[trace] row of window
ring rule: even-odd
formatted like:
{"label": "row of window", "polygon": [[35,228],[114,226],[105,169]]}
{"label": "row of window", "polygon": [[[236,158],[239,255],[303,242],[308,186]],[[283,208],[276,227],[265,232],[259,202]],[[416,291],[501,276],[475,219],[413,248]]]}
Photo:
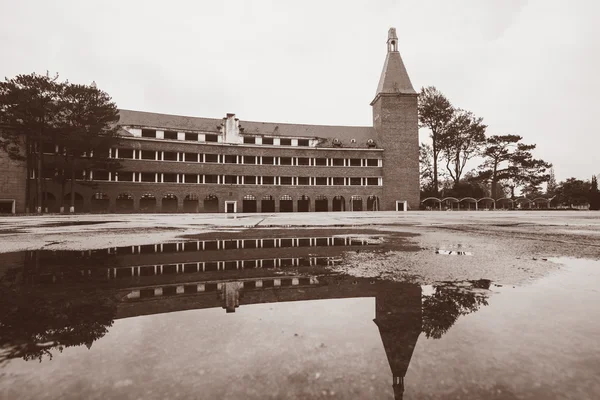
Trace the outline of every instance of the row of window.
{"label": "row of window", "polygon": [[[149,129],[141,129],[141,138],[148,138],[174,140],[179,140],[197,142],[204,142],[215,143],[219,142],[219,134],[205,134],[171,131],[160,131]],[[297,139],[274,137],[263,137],[245,136],[242,143],[249,144],[276,145],[285,146],[294,146],[307,147],[311,144],[309,139]]]}
{"label": "row of window", "polygon": [[133,172],[121,171],[114,173],[103,171],[91,171],[87,179],[95,181],[132,182],[166,183],[207,184],[227,184],[250,185],[304,185],[329,186],[333,185],[338,186],[382,186],[382,177],[318,177],[274,176],[248,176],[226,175],[200,174],[157,173],[151,172]]}
{"label": "row of window", "polygon": [[254,165],[276,165],[299,166],[344,166],[359,167],[363,166],[374,167],[382,167],[382,159],[365,158],[332,158],[310,157],[289,157],[267,156],[234,155],[199,153],[162,151],[115,148],[110,151],[109,157],[120,159],[150,160],[159,161],[171,161],[205,163],[239,164]]}

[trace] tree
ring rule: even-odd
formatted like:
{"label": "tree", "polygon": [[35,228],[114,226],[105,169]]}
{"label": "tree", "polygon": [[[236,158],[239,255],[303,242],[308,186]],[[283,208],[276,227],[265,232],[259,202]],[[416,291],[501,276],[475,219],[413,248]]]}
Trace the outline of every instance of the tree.
{"label": "tree", "polygon": [[467,161],[478,155],[486,139],[485,134],[486,126],[482,122],[482,118],[475,117],[473,113],[460,109],[456,109],[453,113],[452,118],[444,132],[439,135],[439,146],[444,159],[446,160],[446,168],[456,187],[459,183]]}
{"label": "tree", "polygon": [[600,193],[598,189],[598,184],[596,175],[592,175],[592,177],[590,187],[589,201],[590,205],[590,210],[600,210]]}
{"label": "tree", "polygon": [[418,97],[418,110],[420,127],[424,127],[430,129],[430,136],[432,140],[432,154],[433,172],[432,183],[434,191],[437,195],[438,189],[438,160],[441,149],[439,145],[440,136],[445,133],[448,125],[452,118],[453,112],[453,108],[450,102],[437,88],[431,86],[426,88],[422,88]]}
{"label": "tree", "polygon": [[433,155],[432,146],[424,143],[420,144],[420,154],[419,158],[420,164],[420,177],[421,191],[427,198],[431,193],[431,195],[435,194],[433,188]]}
{"label": "tree", "polygon": [[[28,75],[19,75],[11,79],[5,78],[5,82],[0,82],[0,122],[4,126],[1,143],[2,149],[8,152],[9,157],[16,160],[25,160],[27,167],[27,180],[31,175],[35,176],[35,205],[36,212],[41,212],[42,202],[41,195],[43,191],[42,184],[42,176],[43,164],[42,149],[46,144],[55,142],[57,131],[57,118],[60,114],[58,106],[61,85],[58,81],[58,75],[52,77],[48,74],[42,75],[33,73]],[[25,185],[28,189],[26,194],[29,202],[29,185]]]}
{"label": "tree", "polygon": [[555,178],[554,169],[550,167],[549,173],[549,177],[547,182],[546,191],[546,196],[551,197],[555,195],[556,193],[557,183]]}
{"label": "tree", "polygon": [[550,174],[546,172],[552,165],[540,159],[534,159],[531,151],[537,146],[534,144],[527,144],[521,143],[522,137],[518,135],[509,134],[507,135],[494,135],[487,138],[482,154],[484,161],[480,166],[480,178],[489,180],[491,184],[492,197],[497,200],[498,194],[499,183],[510,188],[511,194],[514,198],[515,188],[522,185],[532,185],[537,186],[550,178]]}
{"label": "tree", "polygon": [[453,282],[444,282],[433,286],[434,293],[430,295],[426,295],[422,296],[422,330],[428,338],[438,339],[449,330],[460,316],[475,312],[482,306],[488,306],[488,301],[489,289],[491,282],[488,280],[483,279],[475,281],[466,281],[459,285]]}
{"label": "tree", "polygon": [[[106,93],[93,86],[71,84],[58,81],[58,76],[40,75],[34,73],[29,75],[20,75],[0,83],[0,123],[3,127],[0,145],[12,159],[27,161],[27,179],[34,175],[35,183],[36,212],[42,212],[43,175],[45,159],[43,149],[48,146],[53,152],[57,145],[60,151],[53,159],[49,159],[58,170],[58,178],[64,188],[67,181],[74,182],[76,170],[93,167],[116,169],[117,163],[108,159],[108,150],[118,142],[117,128],[118,114],[117,107]],[[74,202],[74,191],[71,187],[71,207]],[[25,197],[31,198],[28,190]]]}
{"label": "tree", "polygon": [[561,204],[569,207],[582,205],[590,203],[589,198],[591,187],[591,182],[577,179],[573,177],[560,182],[556,190],[556,200],[558,204]]}
{"label": "tree", "polygon": [[70,207],[74,209],[74,182],[76,178],[76,171],[93,167],[115,170],[119,166],[115,161],[108,158],[109,150],[118,142],[117,127],[116,123],[119,119],[118,109],[107,93],[100,90],[93,84],[89,86],[71,84],[65,86],[62,98],[64,115],[61,121],[61,128],[60,145],[64,160],[64,169],[70,173],[69,179],[71,186]]}

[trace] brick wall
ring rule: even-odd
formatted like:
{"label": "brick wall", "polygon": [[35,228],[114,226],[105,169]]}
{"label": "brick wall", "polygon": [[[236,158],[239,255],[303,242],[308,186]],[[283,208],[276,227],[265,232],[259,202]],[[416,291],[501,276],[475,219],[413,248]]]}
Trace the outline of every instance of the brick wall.
{"label": "brick wall", "polygon": [[380,95],[373,105],[374,126],[377,133],[377,139],[384,149],[383,160],[383,196],[381,204],[383,210],[395,210],[395,204],[397,200],[408,201],[409,209],[419,209],[419,153],[418,130],[417,95],[390,94]]}
{"label": "brick wall", "polygon": [[7,153],[0,149],[0,200],[9,200],[14,199],[16,202],[15,212],[20,213],[25,212],[26,184],[26,167],[24,162],[18,162],[10,159]]}

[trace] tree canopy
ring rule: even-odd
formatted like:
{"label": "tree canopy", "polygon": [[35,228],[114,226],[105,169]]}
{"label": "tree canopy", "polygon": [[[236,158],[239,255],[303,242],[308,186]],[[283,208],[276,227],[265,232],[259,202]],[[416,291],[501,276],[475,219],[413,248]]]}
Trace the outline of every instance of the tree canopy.
{"label": "tree canopy", "polygon": [[[108,94],[97,88],[95,84],[83,85],[59,81],[58,76],[32,74],[20,75],[0,83],[0,123],[2,128],[0,140],[0,146],[13,159],[26,161],[28,177],[35,176],[35,187],[36,209],[41,210],[42,179],[45,160],[43,148],[58,148],[60,159],[53,160],[53,167],[57,169],[58,178],[62,177],[63,184],[69,179],[72,184],[75,179],[75,170],[91,166],[116,167],[117,164],[108,160],[108,150],[118,142],[116,122],[119,118],[117,107]],[[79,162],[85,158],[85,163]]]}

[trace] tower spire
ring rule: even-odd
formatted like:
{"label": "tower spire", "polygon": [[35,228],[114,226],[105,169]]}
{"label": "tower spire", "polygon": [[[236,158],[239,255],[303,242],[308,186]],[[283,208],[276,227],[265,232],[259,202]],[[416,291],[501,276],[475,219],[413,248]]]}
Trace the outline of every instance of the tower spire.
{"label": "tower spire", "polygon": [[387,42],[388,46],[388,53],[391,52],[398,52],[398,50],[397,46],[398,40],[396,32],[396,28],[392,27],[391,27],[388,32],[388,38]]}
{"label": "tower spire", "polygon": [[390,94],[416,94],[409,77],[398,49],[398,38],[396,33],[396,29],[392,27],[388,32],[387,46],[388,51],[378,86],[376,96],[372,103],[381,95]]}

